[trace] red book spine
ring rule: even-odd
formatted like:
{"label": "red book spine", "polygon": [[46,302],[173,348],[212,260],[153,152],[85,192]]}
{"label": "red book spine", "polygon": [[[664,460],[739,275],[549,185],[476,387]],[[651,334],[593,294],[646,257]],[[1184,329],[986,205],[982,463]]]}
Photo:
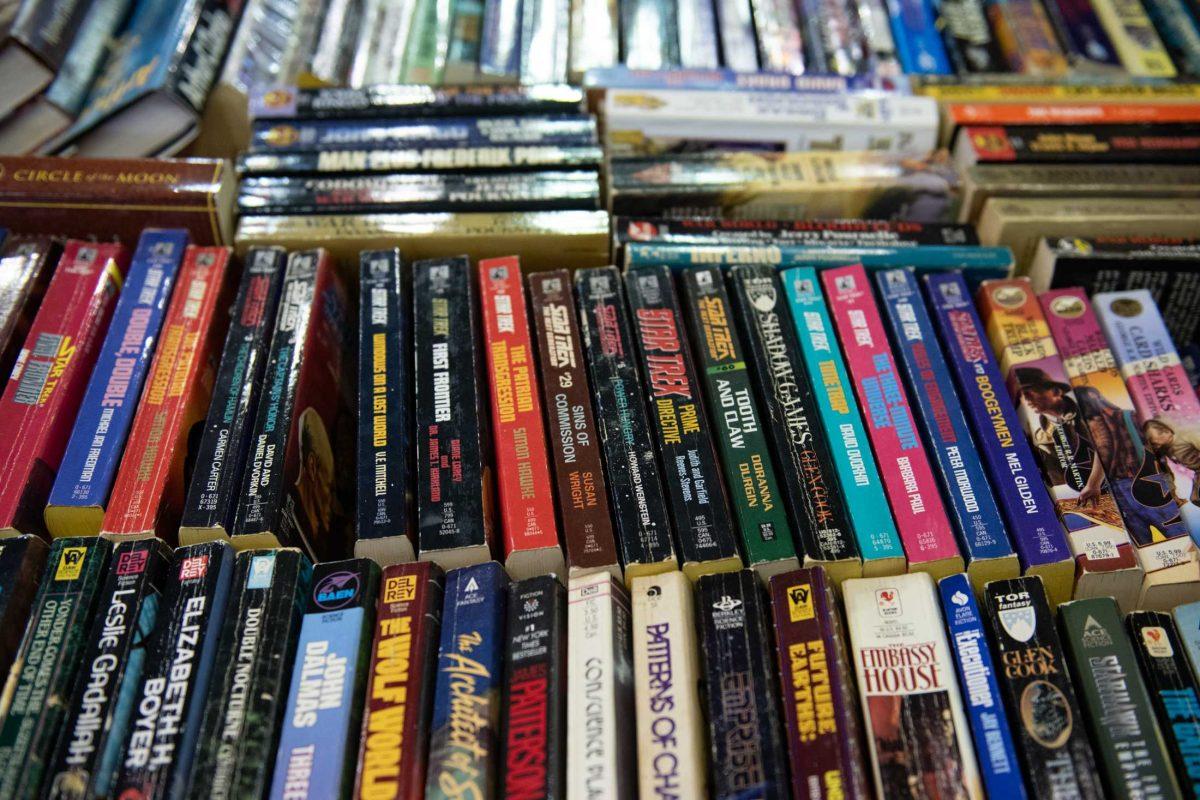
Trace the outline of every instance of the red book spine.
{"label": "red book spine", "polygon": [[129,251],[121,245],[71,241],[67,245],[0,398],[0,473],[5,477],[0,490],[0,534],[35,533],[47,536],[42,514],[105,332],[112,315],[129,259]]}
{"label": "red book spine", "polygon": [[500,516],[504,537],[506,568],[517,579],[553,571],[562,576],[563,561],[556,524],[542,410],[519,261],[515,256],[481,261],[479,265],[485,344],[488,364]]}
{"label": "red book spine", "polygon": [[189,247],[166,314],[160,339],[144,387],[102,525],[102,533],[118,535],[153,535],[169,542],[175,541],[186,490],[185,467],[190,430],[205,418],[212,391],[214,377],[228,319],[228,293],[231,253],[227,247]]}

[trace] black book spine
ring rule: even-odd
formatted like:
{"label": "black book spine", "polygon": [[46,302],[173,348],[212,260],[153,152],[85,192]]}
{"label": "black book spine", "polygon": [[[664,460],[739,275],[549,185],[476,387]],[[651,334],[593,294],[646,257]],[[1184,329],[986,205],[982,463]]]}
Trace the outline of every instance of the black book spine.
{"label": "black book spine", "polygon": [[202,113],[218,72],[223,62],[244,3],[239,0],[202,0],[188,5],[195,9],[194,19],[182,29],[188,32],[175,51],[175,61],[170,67],[169,85],[171,92],[189,105],[198,114]]}
{"label": "black book spine", "polygon": [[282,175],[363,174],[412,172],[441,172],[455,174],[470,171],[529,171],[546,169],[599,168],[603,160],[603,150],[597,146],[519,145],[497,144],[488,146],[462,147],[367,148],[350,150],[315,150],[280,153],[250,153],[239,156],[236,170],[243,175]]}
{"label": "black book spine", "polygon": [[329,87],[302,89],[271,88],[252,98],[252,114],[257,118],[388,118],[454,116],[484,116],[518,114],[578,113],[583,109],[584,97],[582,90],[566,86],[544,85],[527,87],[480,85],[441,87],[410,85],[376,85],[361,88]]}
{"label": "black book spine", "polygon": [[6,541],[0,551],[0,675],[7,675],[21,642],[43,572],[48,552],[45,542],[35,535],[23,535]]}

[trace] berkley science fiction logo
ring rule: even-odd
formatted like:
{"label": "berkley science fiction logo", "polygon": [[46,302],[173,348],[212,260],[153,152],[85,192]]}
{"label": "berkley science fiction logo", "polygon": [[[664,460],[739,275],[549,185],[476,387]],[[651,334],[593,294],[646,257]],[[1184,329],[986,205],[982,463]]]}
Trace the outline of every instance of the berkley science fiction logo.
{"label": "berkley science fiction logo", "polygon": [[314,602],[321,608],[327,610],[336,610],[344,607],[351,603],[358,595],[360,587],[360,578],[356,572],[344,571],[331,574],[322,579],[314,588]]}

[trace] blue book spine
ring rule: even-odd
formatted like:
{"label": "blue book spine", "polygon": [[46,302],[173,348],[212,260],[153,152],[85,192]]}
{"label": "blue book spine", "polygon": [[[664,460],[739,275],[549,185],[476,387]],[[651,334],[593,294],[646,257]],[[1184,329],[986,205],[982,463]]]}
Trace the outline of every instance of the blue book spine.
{"label": "blue book spine", "polygon": [[1194,78],[1200,76],[1200,23],[1197,16],[1200,12],[1200,7],[1193,3],[1190,7],[1182,0],[1146,0],[1145,8],[1181,74]]}
{"label": "blue book spine", "polygon": [[[1017,418],[966,283],[960,273],[944,273],[924,277],[931,312],[987,471],[1024,571],[1036,571],[1044,568],[1073,569],[1073,560],[1063,528],[1043,483],[1037,464]],[[1047,580],[1047,591],[1055,602],[1069,598],[1069,587],[1051,583],[1051,575],[1042,574]],[[1053,576],[1061,581],[1064,575]]]}
{"label": "blue book spine", "polygon": [[905,74],[946,75],[954,74],[936,23],[936,14],[930,0],[888,0],[887,4],[897,52]]}
{"label": "blue book spine", "polygon": [[1002,698],[1000,694],[993,661],[972,587],[964,574],[945,577],[938,584],[956,667],[974,740],[976,753],[987,795],[998,800],[1025,800],[1026,794]]}
{"label": "blue book spine", "polygon": [[805,365],[812,381],[822,425],[829,440],[846,505],[851,511],[851,519],[864,561],[883,559],[904,559],[904,552],[889,507],[845,365],[814,268],[790,269],[781,276],[791,307]]}
{"label": "blue book spine", "polygon": [[1200,602],[1195,602],[1178,606],[1172,612],[1175,621],[1176,627],[1194,677],[1200,682]]}
{"label": "blue book spine", "polygon": [[1000,559],[1016,555],[1006,535],[999,509],[991,492],[963,410],[914,275],[911,271],[900,269],[876,273],[876,278],[899,363],[907,381],[929,450],[934,456],[956,531],[969,564],[980,559]]}
{"label": "blue book spine", "polygon": [[56,479],[47,504],[52,507],[103,507],[107,501],[154,349],[176,275],[188,243],[188,232],[184,230],[147,230],[141,235],[126,281],[89,382]]}
{"label": "blue book spine", "polygon": [[[492,797],[496,794],[498,775],[499,711],[503,664],[508,577],[498,562],[488,562],[451,571],[447,575],[433,704],[425,795],[428,800],[447,800],[454,797]],[[460,791],[452,793],[445,787],[457,787]]]}

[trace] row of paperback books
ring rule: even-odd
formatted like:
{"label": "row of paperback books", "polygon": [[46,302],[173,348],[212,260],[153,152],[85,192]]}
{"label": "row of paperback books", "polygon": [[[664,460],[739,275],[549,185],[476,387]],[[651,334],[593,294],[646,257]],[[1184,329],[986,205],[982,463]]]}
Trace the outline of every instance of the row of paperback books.
{"label": "row of paperback books", "polygon": [[969,798],[1194,796],[1200,783],[1194,752],[1200,725],[1200,603],[1123,615],[1111,597],[1074,600],[1052,609],[1038,576],[990,581],[977,592],[965,574],[934,580],[926,573],[844,580],[839,596],[822,567],[787,571],[763,583],[750,569],[706,575],[692,582],[679,570],[634,577],[628,587],[608,572],[572,577],[565,586],[552,574],[512,582],[501,565],[490,561],[447,571],[428,561],[380,568],[369,558],[311,564],[297,549],[235,551],[220,541],[169,549],[158,540],[59,539],[50,547],[29,536],[6,542],[0,554],[6,685],[0,708],[0,792],[12,798],[385,798],[518,797],[858,798],[904,796]]}

